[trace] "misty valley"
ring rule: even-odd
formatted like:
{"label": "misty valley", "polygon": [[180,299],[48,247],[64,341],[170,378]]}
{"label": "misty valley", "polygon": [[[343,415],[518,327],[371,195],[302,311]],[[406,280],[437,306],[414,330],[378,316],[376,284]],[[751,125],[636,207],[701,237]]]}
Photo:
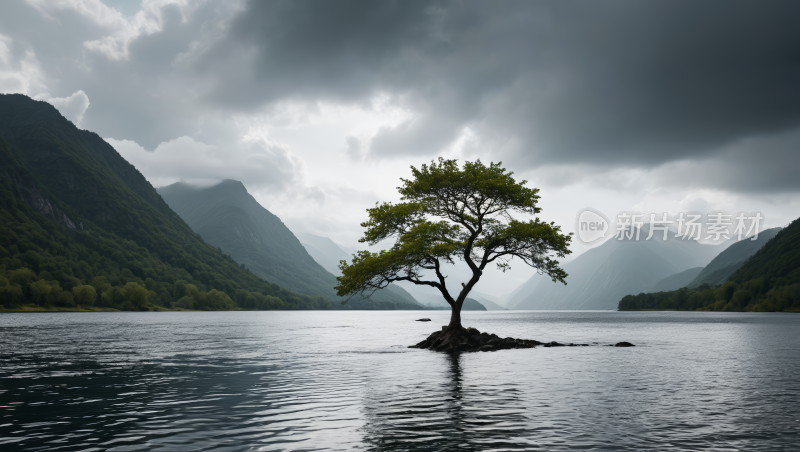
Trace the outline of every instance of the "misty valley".
{"label": "misty valley", "polygon": [[11,0],[0,2],[0,451],[787,451],[800,449],[800,162],[799,1],[522,2],[349,0],[318,2],[303,0]]}
{"label": "misty valley", "polygon": [[[197,187],[182,182],[155,189],[107,143],[91,132],[79,130],[50,105],[18,95],[2,95],[2,187],[3,193],[0,293],[4,310],[115,310],[346,309],[449,309],[445,300],[434,290],[421,290],[419,286],[391,284],[369,296],[339,297],[334,289],[340,259],[349,260],[349,254],[328,238],[306,233],[295,236],[279,218],[260,205],[241,182],[226,180],[210,187]],[[716,246],[681,240],[661,241],[608,240],[565,264],[568,284],[553,283],[546,275],[537,274],[508,294],[485,294],[476,289],[463,306],[467,310],[660,309],[738,311],[800,311],[800,260],[798,223],[762,231],[756,240],[728,241]]]}
{"label": "misty valley", "polygon": [[[383,279],[368,292],[339,293],[351,254],[329,238],[309,233],[294,234],[281,220],[258,203],[242,183],[231,179],[206,187],[180,182],[156,189],[105,141],[65,120],[51,105],[16,94],[0,96],[1,207],[0,279],[3,404],[2,446],[23,450],[56,441],[68,449],[136,444],[152,449],[276,447],[298,442],[309,448],[393,447],[421,441],[424,450],[497,447],[516,437],[522,449],[535,443],[556,451],[564,438],[579,445],[587,430],[563,425],[561,434],[537,434],[547,416],[559,419],[558,407],[577,404],[612,360],[626,363],[609,371],[615,380],[602,383],[615,401],[631,386],[644,391],[667,389],[654,363],[709,358],[689,351],[693,341],[724,348],[734,344],[707,333],[708,328],[739,337],[727,364],[743,369],[800,362],[791,338],[799,317],[765,317],[757,312],[800,311],[800,222],[761,231],[758,237],[710,245],[691,240],[645,241],[610,239],[562,265],[565,273],[537,274],[506,295],[472,291],[462,300],[455,330],[449,302],[435,291]],[[669,416],[689,416],[682,399],[661,400],[649,425],[631,425],[635,417],[607,418],[606,410],[640,411],[647,398],[596,406],[583,414],[597,425],[590,444],[637,449],[645,446],[653,429],[671,430]],[[770,415],[738,414],[722,424],[697,419],[697,431],[680,433],[687,445],[731,441],[741,421],[784,434],[799,431],[795,423],[784,424],[797,402],[781,396],[778,405],[755,402],[755,410],[770,410]],[[719,411],[727,398],[699,377],[682,390],[707,399],[703,410]],[[746,392],[764,377],[722,382],[715,382]],[[324,389],[311,381],[321,378],[328,395],[323,404],[309,405]],[[468,280],[469,269],[462,261],[450,275]],[[623,439],[607,433],[616,429],[639,431]],[[762,339],[741,351],[741,336]],[[422,383],[412,397],[402,380]],[[682,314],[635,314],[639,311],[693,311]],[[356,404],[361,384],[373,395]],[[699,367],[698,375],[717,375],[714,367]],[[557,402],[539,398],[541,393],[562,394]],[[407,400],[394,409],[383,406],[385,400]],[[433,324],[415,322],[423,311]],[[396,244],[394,261],[406,259]],[[148,416],[125,414],[147,408]],[[743,312],[719,316],[706,311]],[[602,345],[636,345],[631,350]],[[361,259],[385,259],[367,252]],[[792,390],[793,379],[778,391]],[[537,377],[513,377],[520,371]],[[122,423],[102,421],[124,416]],[[305,382],[286,387],[288,379]],[[327,424],[347,426],[331,431]]]}

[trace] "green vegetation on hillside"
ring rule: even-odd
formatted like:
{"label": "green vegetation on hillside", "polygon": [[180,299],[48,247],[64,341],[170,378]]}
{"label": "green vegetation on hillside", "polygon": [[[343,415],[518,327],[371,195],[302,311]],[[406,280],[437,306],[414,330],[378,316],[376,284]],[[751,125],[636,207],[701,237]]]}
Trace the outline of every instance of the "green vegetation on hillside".
{"label": "green vegetation on hillside", "polygon": [[320,296],[331,302],[336,309],[416,309],[420,307],[413,299],[409,300],[388,290],[383,290],[374,294],[371,300],[355,299],[343,307],[335,292],[336,278],[312,258],[300,242],[281,220],[258,203],[240,181],[226,180],[214,186],[203,189],[181,182],[157,189],[162,197],[185,222],[208,243],[219,248],[256,275],[290,290],[311,296]]}
{"label": "green vegetation on hillside", "polygon": [[646,309],[661,310],[750,311],[770,312],[775,311],[789,311],[800,312],[800,218],[779,232],[745,262],[728,281],[716,288],[706,284],[694,289],[684,288],[675,291],[625,296],[619,303],[619,310],[641,310]]}
{"label": "green vegetation on hillside", "polygon": [[258,277],[203,241],[171,210],[141,174],[95,133],[79,130],[48,104],[20,95],[0,95],[0,226],[0,304],[10,308],[30,303],[46,306],[96,305],[125,309],[151,309],[157,306],[197,309],[325,309],[331,306],[326,299],[294,293]]}
{"label": "green vegetation on hillside", "polygon": [[[238,262],[244,265],[263,278],[298,292],[322,296],[334,293],[335,278],[329,274],[314,261],[280,219],[259,205],[247,191],[240,181],[226,180],[215,186],[207,188],[197,188],[184,183],[178,183],[158,189],[163,198],[184,221],[208,243],[220,248]],[[319,281],[326,276],[328,281]]]}
{"label": "green vegetation on hillside", "polygon": [[731,245],[714,258],[692,281],[684,286],[691,288],[696,288],[704,284],[711,286],[718,286],[728,281],[735,272],[753,255],[760,249],[771,239],[777,235],[781,228],[772,228],[760,232],[755,241],[748,238],[737,242]]}

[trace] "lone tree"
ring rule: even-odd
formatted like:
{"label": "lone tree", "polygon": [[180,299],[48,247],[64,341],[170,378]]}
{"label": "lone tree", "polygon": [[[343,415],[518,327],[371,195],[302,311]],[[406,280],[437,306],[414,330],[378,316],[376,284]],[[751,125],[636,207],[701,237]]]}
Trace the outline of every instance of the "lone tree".
{"label": "lone tree", "polygon": [[[461,309],[467,296],[479,280],[487,265],[494,264],[503,271],[510,269],[510,261],[515,258],[562,283],[567,275],[549,255],[553,253],[560,259],[569,253],[570,235],[563,235],[559,226],[538,220],[519,221],[510,215],[514,212],[533,215],[539,213],[537,189],[524,187],[527,181],[516,182],[511,173],[500,167],[500,163],[492,163],[487,167],[481,161],[467,162],[460,169],[456,161],[439,158],[438,162],[432,161],[430,166],[423,164],[419,170],[412,166],[413,179],[401,179],[403,185],[398,188],[402,202],[377,204],[368,210],[369,220],[361,224],[366,230],[360,242],[372,245],[391,237],[398,239],[390,250],[381,252],[359,251],[350,264],[342,260],[339,266],[342,272],[336,287],[338,296],[369,295],[397,280],[437,288],[452,309],[451,320],[445,332],[460,333],[463,329],[461,322]],[[464,260],[472,272],[471,278],[453,293],[442,270],[445,263],[454,264],[455,259]]]}

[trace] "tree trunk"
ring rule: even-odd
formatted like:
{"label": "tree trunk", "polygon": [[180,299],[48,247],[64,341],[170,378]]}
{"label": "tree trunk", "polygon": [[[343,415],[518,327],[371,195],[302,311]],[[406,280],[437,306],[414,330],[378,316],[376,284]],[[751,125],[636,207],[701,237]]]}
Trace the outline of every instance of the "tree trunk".
{"label": "tree trunk", "polygon": [[462,305],[457,302],[451,305],[451,319],[447,329],[449,331],[459,331],[463,329],[461,322],[461,311]]}

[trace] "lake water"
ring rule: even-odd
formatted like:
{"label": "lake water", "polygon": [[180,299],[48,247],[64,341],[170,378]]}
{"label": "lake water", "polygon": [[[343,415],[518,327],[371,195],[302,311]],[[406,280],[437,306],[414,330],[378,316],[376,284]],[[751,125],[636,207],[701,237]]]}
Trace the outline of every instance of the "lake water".
{"label": "lake water", "polygon": [[[525,349],[452,355],[408,348],[448,321],[448,311],[417,312],[258,312],[44,313],[0,314],[0,450],[193,450],[431,450],[781,450],[800,450],[800,314],[640,312],[464,312],[464,324],[498,335],[558,342],[635,343],[634,349],[602,346]],[[419,317],[432,317],[433,323],[414,322]]]}

